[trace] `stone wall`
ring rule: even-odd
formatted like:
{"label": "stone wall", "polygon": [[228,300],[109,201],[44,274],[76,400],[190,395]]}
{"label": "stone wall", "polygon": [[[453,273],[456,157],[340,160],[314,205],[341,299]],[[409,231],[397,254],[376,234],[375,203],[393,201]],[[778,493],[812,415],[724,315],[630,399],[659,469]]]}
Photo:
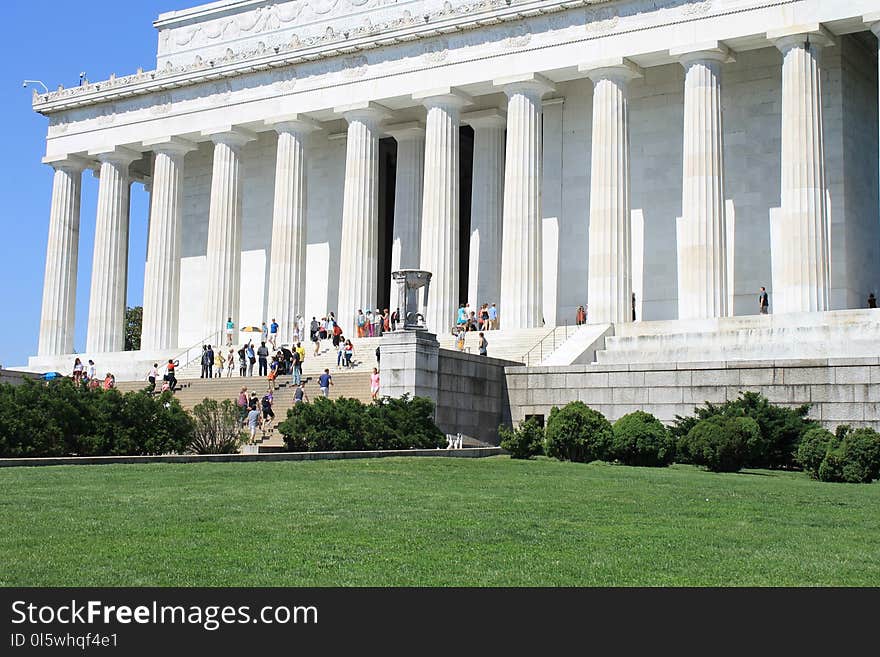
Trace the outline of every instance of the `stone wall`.
{"label": "stone wall", "polygon": [[436,422],[443,431],[450,433],[460,432],[491,444],[498,444],[497,428],[503,422],[509,422],[505,368],[510,361],[440,349],[438,361],[439,369],[437,399]]}
{"label": "stone wall", "polygon": [[548,415],[552,407],[579,400],[601,412],[611,421],[635,410],[649,411],[667,424],[677,415],[691,414],[694,407],[708,401],[718,403],[736,398],[741,391],[748,390],[763,393],[771,402],[785,406],[813,404],[810,415],[831,429],[843,423],[880,429],[880,358],[721,362],[621,365],[575,365],[563,367],[510,367],[506,368],[507,390],[512,420],[519,423],[528,415]]}

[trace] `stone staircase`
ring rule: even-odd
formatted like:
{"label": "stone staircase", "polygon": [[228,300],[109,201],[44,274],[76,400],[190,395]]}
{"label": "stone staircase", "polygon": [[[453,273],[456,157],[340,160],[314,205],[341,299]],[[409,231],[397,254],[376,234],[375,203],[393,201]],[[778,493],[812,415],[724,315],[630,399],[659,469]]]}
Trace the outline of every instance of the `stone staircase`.
{"label": "stone staircase", "polygon": [[[198,379],[181,380],[175,395],[185,409],[191,409],[206,398],[221,400],[226,399],[237,400],[241,387],[247,387],[249,395],[252,390],[261,398],[267,390],[267,383],[264,377],[240,377],[236,375],[230,378]],[[259,443],[260,451],[283,451],[284,442],[276,426],[286,418],[288,409],[293,405],[294,388],[289,377],[284,377],[276,383],[273,406],[276,421],[264,426]],[[335,371],[335,362],[332,371],[334,385],[330,389],[329,397],[333,399],[344,397],[357,399],[365,403],[371,403],[369,371]],[[305,374],[306,393],[311,401],[321,395],[316,376]],[[120,391],[125,392],[145,388],[144,382],[120,382],[117,386]]]}
{"label": "stone staircase", "polygon": [[603,364],[657,363],[755,360],[760,361],[813,358],[848,358],[880,355],[880,308],[823,312],[744,316],[703,320],[676,320],[640,322],[614,325],[614,335],[605,337],[605,348],[596,352],[596,363]]}
{"label": "stone staircase", "polygon": [[[543,341],[541,355],[546,356],[565,342],[566,338],[574,334],[576,327],[563,327],[486,331],[485,335],[488,342],[488,356],[522,363],[527,353]],[[337,353],[329,339],[320,342],[319,353],[314,355],[314,343],[309,342],[302,345],[306,348],[306,356],[303,366],[303,376],[317,376],[327,368],[333,373],[337,372]],[[376,348],[381,345],[381,338],[352,338],[354,350],[351,371],[371,372],[373,367],[378,367],[375,355]],[[200,380],[201,367],[197,360],[179,369],[177,375],[178,381]],[[479,332],[467,332],[465,339],[465,353],[478,354]],[[449,333],[437,336],[441,349],[457,350],[456,337]],[[237,354],[232,378],[239,380]],[[530,356],[536,365],[541,358],[537,350]],[[254,372],[258,371],[258,364],[254,364]],[[224,347],[224,354],[228,353],[228,347]]]}

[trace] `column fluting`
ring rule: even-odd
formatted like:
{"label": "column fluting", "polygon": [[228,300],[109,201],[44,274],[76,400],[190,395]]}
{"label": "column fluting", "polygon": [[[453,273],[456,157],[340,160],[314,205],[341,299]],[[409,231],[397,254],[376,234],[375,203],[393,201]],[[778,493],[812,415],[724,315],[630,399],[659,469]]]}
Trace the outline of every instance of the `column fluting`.
{"label": "column fluting", "polygon": [[494,110],[465,115],[463,119],[474,129],[474,146],[468,281],[468,302],[476,312],[482,303],[499,303],[501,291],[502,216],[503,212],[505,157],[505,134],[506,120],[503,114]]}
{"label": "column fluting", "polygon": [[628,84],[631,79],[642,76],[639,68],[623,59],[619,64],[592,69],[588,73],[594,84],[593,100],[589,227],[588,296],[588,322],[593,323],[616,323],[632,321],[631,299],[632,291],[632,263],[630,197],[630,154],[628,100]]}
{"label": "column fluting", "polygon": [[235,130],[210,135],[214,144],[207,244],[207,290],[205,302],[205,321],[203,331],[205,339],[223,331],[229,317],[239,329],[242,223],[241,154],[243,145],[254,138],[251,133]]}
{"label": "column fluting", "polygon": [[96,155],[101,162],[99,180],[87,336],[87,351],[91,353],[118,352],[124,349],[124,328],[128,262],[129,215],[130,185],[129,166],[141,153],[117,151]]}
{"label": "column fluting", "polygon": [[182,192],[184,157],[195,146],[181,140],[176,139],[153,145],[154,156],[149,219],[147,258],[144,277],[144,299],[141,350],[159,350],[172,349],[178,347],[180,272]]}
{"label": "column fluting", "polygon": [[815,33],[787,35],[776,38],[775,44],[783,54],[782,82],[781,210],[778,216],[779,226],[777,243],[772,244],[774,264],[774,277],[770,308],[776,313],[829,310],[830,304],[830,269],[828,211],[826,197],[823,132],[820,53],[822,46],[830,44],[832,40],[821,30]]}
{"label": "column fluting", "polygon": [[[403,269],[418,269],[420,265],[421,233],[421,221],[423,198],[425,154],[425,128],[420,122],[389,126],[386,132],[396,139],[397,145],[397,157],[391,261],[391,272]],[[390,300],[393,305],[397,297],[397,286],[392,279]]]}
{"label": "column fluting", "polygon": [[53,163],[54,171],[48,240],[47,245],[38,354],[43,356],[73,353],[74,346],[74,329],[82,176],[84,163],[69,160]]}
{"label": "column fluting", "polygon": [[281,340],[291,337],[297,316],[305,313],[307,186],[306,173],[305,148],[306,136],[317,128],[316,124],[306,119],[278,123],[274,125],[278,138],[276,156],[275,182],[268,298],[268,318],[278,321]]}
{"label": "column fluting", "polygon": [[502,230],[503,234],[499,312],[499,326],[503,329],[516,329],[538,327],[543,325],[543,282],[541,192],[542,146],[541,127],[543,95],[554,88],[550,81],[536,74],[509,81],[495,81],[496,86],[502,86],[508,98]]}
{"label": "column fluting", "polygon": [[345,335],[355,335],[355,318],[358,310],[375,309],[377,297],[378,233],[378,166],[379,126],[386,113],[375,105],[370,104],[351,108],[343,108],[339,110],[348,121],[345,180],[344,186],[338,305],[335,315]]}
{"label": "column fluting", "polygon": [[683,144],[682,213],[678,228],[678,317],[684,319],[722,317],[728,315],[727,247],[723,176],[723,140],[721,98],[721,66],[729,57],[727,48],[684,53],[679,60],[685,70]]}
{"label": "column fluting", "polygon": [[462,95],[452,92],[420,98],[427,109],[423,199],[420,255],[421,269],[431,272],[432,276],[425,321],[428,329],[438,334],[448,332],[455,323],[455,316],[459,300],[459,254],[460,244],[459,229],[460,197],[459,193],[460,159],[460,110],[469,100]]}

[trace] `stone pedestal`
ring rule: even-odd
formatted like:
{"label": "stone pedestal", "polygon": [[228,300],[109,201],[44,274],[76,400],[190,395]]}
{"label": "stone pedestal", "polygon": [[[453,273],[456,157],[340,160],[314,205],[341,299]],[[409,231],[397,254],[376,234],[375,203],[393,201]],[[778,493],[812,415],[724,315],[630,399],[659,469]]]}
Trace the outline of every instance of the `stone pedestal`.
{"label": "stone pedestal", "polygon": [[381,343],[381,383],[382,395],[398,398],[404,395],[428,397],[437,402],[438,398],[439,345],[435,334],[425,331],[407,331],[384,332]]}

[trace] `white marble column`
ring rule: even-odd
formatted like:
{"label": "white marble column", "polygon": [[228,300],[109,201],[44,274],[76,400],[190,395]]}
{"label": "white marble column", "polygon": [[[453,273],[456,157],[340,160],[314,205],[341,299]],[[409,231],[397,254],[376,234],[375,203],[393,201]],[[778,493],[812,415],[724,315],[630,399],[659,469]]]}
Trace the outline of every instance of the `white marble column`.
{"label": "white marble column", "polygon": [[227,319],[231,317],[237,331],[239,327],[240,285],[242,226],[241,152],[243,145],[256,138],[253,133],[237,128],[226,128],[221,131],[206,133],[212,139],[214,146],[207,244],[207,291],[205,301],[203,337],[207,338],[224,331]]}
{"label": "white marble column", "polygon": [[460,240],[459,236],[460,188],[460,109],[470,101],[467,96],[446,88],[436,93],[413,95],[414,99],[421,100],[427,109],[424,178],[420,257],[421,269],[431,272],[432,276],[425,321],[428,329],[437,334],[447,333],[454,325],[459,301],[459,274]]}
{"label": "white marble column", "polygon": [[834,43],[829,34],[819,27],[816,31],[791,34],[767,34],[783,54],[782,85],[781,206],[778,215],[777,239],[771,244],[774,275],[770,301],[771,312],[778,313],[828,310],[830,306],[830,252],[824,157],[820,53],[823,46]]}
{"label": "white marble column", "polygon": [[99,186],[87,334],[87,349],[88,353],[116,352],[124,350],[124,320],[125,316],[128,260],[130,178],[129,167],[132,162],[141,157],[141,153],[120,149],[111,152],[93,153],[100,161]]}
{"label": "white marble column", "polygon": [[385,109],[373,103],[366,103],[337,108],[337,112],[343,114],[348,123],[345,180],[344,187],[338,306],[335,314],[345,335],[355,335],[355,318],[358,310],[375,309],[377,298],[378,231],[378,174],[379,126],[388,113]]}
{"label": "white marble column", "polygon": [[[421,216],[422,212],[425,152],[425,127],[420,121],[389,126],[385,131],[397,141],[397,153],[391,265],[391,272],[403,269],[418,269],[420,265]],[[392,280],[390,297],[392,305],[397,297],[397,284]]]}
{"label": "white marble column", "polygon": [[721,43],[710,48],[689,52],[674,52],[685,70],[682,193],[682,214],[677,227],[678,279],[678,315],[680,319],[714,318],[728,316],[726,220],[724,201],[723,168],[723,139],[721,101],[721,65],[730,58],[728,49]]}
{"label": "white marble column", "polygon": [[495,85],[503,88],[508,98],[502,230],[503,234],[499,312],[499,328],[514,329],[540,327],[543,323],[543,287],[541,190],[542,153],[541,124],[543,95],[555,88],[551,81],[537,74],[528,74],[493,81]]}
{"label": "white marble column", "polygon": [[162,140],[144,142],[145,146],[152,147],[154,154],[148,232],[147,257],[144,276],[144,295],[141,346],[141,350],[162,350],[178,348],[178,326],[180,283],[181,226],[183,169],[185,154],[195,148],[194,144],[178,138],[169,138]]}
{"label": "white marble column", "polygon": [[626,59],[620,59],[598,65],[582,66],[594,83],[593,99],[589,225],[588,293],[588,322],[593,323],[619,323],[632,321],[632,260],[630,198],[630,148],[627,86],[629,81],[642,75],[640,69]]}
{"label": "white marble column", "polygon": [[285,120],[269,122],[278,134],[276,157],[275,183],[267,314],[269,321],[274,318],[280,326],[280,337],[291,336],[298,314],[305,314],[306,240],[307,193],[306,179],[305,141],[308,134],[318,129],[318,124],[304,116],[292,116]]}
{"label": "white marble column", "polygon": [[54,168],[53,187],[46,257],[38,355],[45,356],[72,353],[74,348],[74,329],[82,173],[86,163],[69,158],[50,163]]}
{"label": "white marble column", "polygon": [[471,211],[471,229],[469,249],[468,302],[476,312],[482,303],[499,303],[501,291],[502,216],[503,212],[504,184],[505,133],[506,121],[504,113],[495,110],[487,110],[465,114],[461,119],[474,129],[473,165]]}

